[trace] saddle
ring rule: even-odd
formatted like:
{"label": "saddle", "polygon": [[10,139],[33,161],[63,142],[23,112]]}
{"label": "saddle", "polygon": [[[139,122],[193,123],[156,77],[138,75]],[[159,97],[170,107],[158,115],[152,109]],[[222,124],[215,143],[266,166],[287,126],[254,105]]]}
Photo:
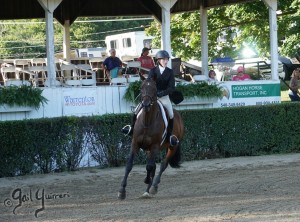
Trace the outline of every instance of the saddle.
{"label": "saddle", "polygon": [[[157,101],[158,105],[159,105],[163,120],[164,124],[164,131],[162,135],[162,140],[160,145],[162,145],[164,143],[167,133],[168,121],[169,119],[166,109],[160,101]],[[137,115],[137,119],[138,119],[143,110],[141,108]]]}

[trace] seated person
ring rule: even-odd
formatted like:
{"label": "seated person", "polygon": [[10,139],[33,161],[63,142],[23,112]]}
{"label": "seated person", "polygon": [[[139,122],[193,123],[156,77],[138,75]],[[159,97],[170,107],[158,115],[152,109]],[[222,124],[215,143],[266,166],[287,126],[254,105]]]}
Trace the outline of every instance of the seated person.
{"label": "seated person", "polygon": [[121,75],[122,62],[121,61],[117,56],[116,58],[116,50],[113,48],[109,50],[109,51],[111,55],[112,56],[108,57],[103,61],[102,66],[104,70],[104,72],[106,76],[110,76],[111,78],[115,78],[119,75]]}
{"label": "seated person", "polygon": [[293,71],[289,85],[289,89],[288,93],[291,100],[292,101],[300,101],[299,93],[298,89],[299,91],[300,86],[298,82],[298,81],[300,77],[300,68],[298,68]]}
{"label": "seated person", "polygon": [[214,70],[210,70],[208,74],[209,79],[208,77],[208,82],[213,82],[217,81],[216,76],[216,74]]}
{"label": "seated person", "polygon": [[244,68],[243,66],[239,66],[237,70],[237,75],[234,76],[232,80],[235,81],[247,80],[251,80],[251,77],[247,74],[244,73]]}
{"label": "seated person", "polygon": [[[155,67],[154,61],[153,61],[152,57],[148,56],[149,52],[150,49],[145,47],[142,50],[141,56],[136,60],[141,62],[141,67],[148,69],[153,69],[151,68]],[[141,70],[141,71],[144,75],[145,70]]]}

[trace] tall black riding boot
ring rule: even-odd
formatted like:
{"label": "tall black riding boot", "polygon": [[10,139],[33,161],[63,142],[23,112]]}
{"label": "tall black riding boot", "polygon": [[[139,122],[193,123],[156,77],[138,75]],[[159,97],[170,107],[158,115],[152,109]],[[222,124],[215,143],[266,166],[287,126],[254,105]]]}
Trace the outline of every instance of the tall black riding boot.
{"label": "tall black riding boot", "polygon": [[168,124],[167,131],[166,140],[169,141],[171,146],[176,146],[179,142],[178,138],[174,135],[172,134],[174,122],[174,119],[169,119]]}
{"label": "tall black riding boot", "polygon": [[134,126],[137,118],[137,115],[135,114],[133,114],[132,118],[131,125],[127,125],[123,127],[121,131],[126,135],[127,135],[131,136],[133,133]]}

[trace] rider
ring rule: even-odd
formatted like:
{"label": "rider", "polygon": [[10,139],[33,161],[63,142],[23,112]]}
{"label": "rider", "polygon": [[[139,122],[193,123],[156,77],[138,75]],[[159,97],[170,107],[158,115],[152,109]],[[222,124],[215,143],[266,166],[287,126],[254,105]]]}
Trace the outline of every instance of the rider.
{"label": "rider", "polygon": [[[172,134],[173,130],[174,120],[174,114],[172,105],[169,96],[175,89],[175,79],[174,75],[173,70],[167,67],[168,62],[170,57],[168,52],[165,50],[159,50],[156,55],[157,62],[157,66],[151,69],[148,76],[148,79],[152,79],[156,81],[157,91],[157,95],[158,99],[163,105],[167,110],[169,117],[169,121],[168,123],[166,139],[169,141],[171,146],[176,146],[179,142],[178,138]],[[123,127],[122,132],[127,135],[132,135],[135,122],[139,111],[141,106],[139,104],[133,116],[131,125],[127,125]]]}

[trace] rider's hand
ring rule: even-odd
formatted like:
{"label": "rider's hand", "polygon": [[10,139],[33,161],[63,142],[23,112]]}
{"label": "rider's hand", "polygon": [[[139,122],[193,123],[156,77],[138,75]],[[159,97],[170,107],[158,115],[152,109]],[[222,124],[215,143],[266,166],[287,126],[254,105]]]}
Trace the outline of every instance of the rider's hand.
{"label": "rider's hand", "polygon": [[164,91],[158,91],[157,93],[157,97],[163,97],[164,95]]}

